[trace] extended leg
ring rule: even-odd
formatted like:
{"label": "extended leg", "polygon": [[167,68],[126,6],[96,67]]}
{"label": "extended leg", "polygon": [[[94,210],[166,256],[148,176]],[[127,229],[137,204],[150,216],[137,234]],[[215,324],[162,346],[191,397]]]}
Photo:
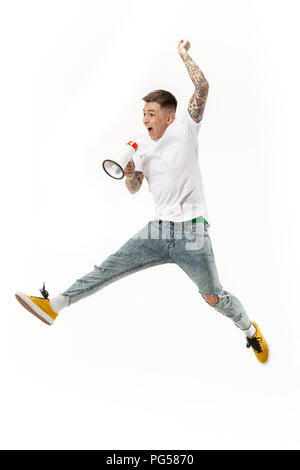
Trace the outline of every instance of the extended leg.
{"label": "extended leg", "polygon": [[70,287],[60,295],[68,297],[68,306],[100,290],[113,282],[138,271],[154,266],[170,262],[167,257],[167,252],[164,245],[161,240],[151,239],[147,235],[149,223],[139,232],[127,241],[121,248],[106,259],[99,265],[95,265],[93,270],[79,279]]}

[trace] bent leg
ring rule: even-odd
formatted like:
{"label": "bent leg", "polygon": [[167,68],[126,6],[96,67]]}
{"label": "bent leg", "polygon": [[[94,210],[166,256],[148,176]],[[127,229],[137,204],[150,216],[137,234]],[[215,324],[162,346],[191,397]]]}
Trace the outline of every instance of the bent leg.
{"label": "bent leg", "polygon": [[251,322],[244,308],[239,299],[227,291],[223,289],[218,295],[202,295],[206,302],[213,307],[219,312],[229,318],[234,322],[237,327],[244,331],[250,330]]}
{"label": "bent leg", "polygon": [[171,262],[167,257],[167,253],[161,240],[152,239],[147,236],[149,223],[144,228],[131,238],[117,251],[104,260],[100,265],[95,265],[94,270],[80,278],[74,284],[60,295],[68,296],[68,306],[86,297],[95,293],[110,284],[124,277],[141,270],[165,263]]}
{"label": "bent leg", "polygon": [[210,238],[206,224],[203,224],[194,230],[187,227],[181,240],[177,239],[175,245],[172,250],[171,257],[176,264],[182,268],[185,272],[197,286],[200,293],[209,305],[219,312],[231,319],[237,327],[244,331],[249,330],[251,323],[244,308],[239,300],[234,296],[223,288],[220,282],[216,266],[214,255]]}

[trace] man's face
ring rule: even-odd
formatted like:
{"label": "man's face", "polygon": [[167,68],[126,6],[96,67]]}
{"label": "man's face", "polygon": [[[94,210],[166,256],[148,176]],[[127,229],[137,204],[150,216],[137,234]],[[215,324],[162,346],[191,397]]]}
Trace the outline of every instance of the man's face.
{"label": "man's face", "polygon": [[175,114],[170,114],[166,111],[161,109],[160,104],[155,102],[149,102],[145,104],[143,111],[144,115],[143,121],[144,125],[148,128],[148,133],[152,140],[156,140],[160,138],[164,133],[167,127],[173,122],[175,118]]}

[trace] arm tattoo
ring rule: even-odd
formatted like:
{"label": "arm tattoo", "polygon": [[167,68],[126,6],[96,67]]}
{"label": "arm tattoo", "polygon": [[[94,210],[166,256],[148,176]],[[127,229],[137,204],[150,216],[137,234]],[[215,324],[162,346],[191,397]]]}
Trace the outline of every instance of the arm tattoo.
{"label": "arm tattoo", "polygon": [[201,89],[196,89],[190,100],[188,108],[190,115],[195,122],[199,123],[202,119],[203,115],[208,93],[208,87],[204,87]]}
{"label": "arm tattoo", "polygon": [[203,116],[205,106],[207,98],[209,85],[203,73],[200,69],[187,53],[182,58],[184,62],[189,73],[191,79],[195,86],[195,91],[189,103],[188,109],[191,116],[194,121],[200,122]]}
{"label": "arm tattoo", "polygon": [[196,88],[199,87],[204,86],[208,84],[206,79],[204,75],[200,69],[188,54],[185,54],[182,58],[183,62],[184,62],[186,67],[193,82]]}
{"label": "arm tattoo", "polygon": [[133,194],[139,190],[141,185],[141,180],[140,182],[139,176],[143,173],[141,172],[135,171],[135,174],[133,179],[126,179],[126,185],[129,191]]}

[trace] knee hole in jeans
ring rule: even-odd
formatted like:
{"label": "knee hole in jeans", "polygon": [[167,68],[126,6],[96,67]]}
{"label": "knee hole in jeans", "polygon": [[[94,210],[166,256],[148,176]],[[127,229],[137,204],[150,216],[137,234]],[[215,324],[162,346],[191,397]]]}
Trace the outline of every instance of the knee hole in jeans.
{"label": "knee hole in jeans", "polygon": [[218,295],[203,295],[202,293],[202,296],[209,305],[215,307],[217,304],[219,300],[219,299]]}

